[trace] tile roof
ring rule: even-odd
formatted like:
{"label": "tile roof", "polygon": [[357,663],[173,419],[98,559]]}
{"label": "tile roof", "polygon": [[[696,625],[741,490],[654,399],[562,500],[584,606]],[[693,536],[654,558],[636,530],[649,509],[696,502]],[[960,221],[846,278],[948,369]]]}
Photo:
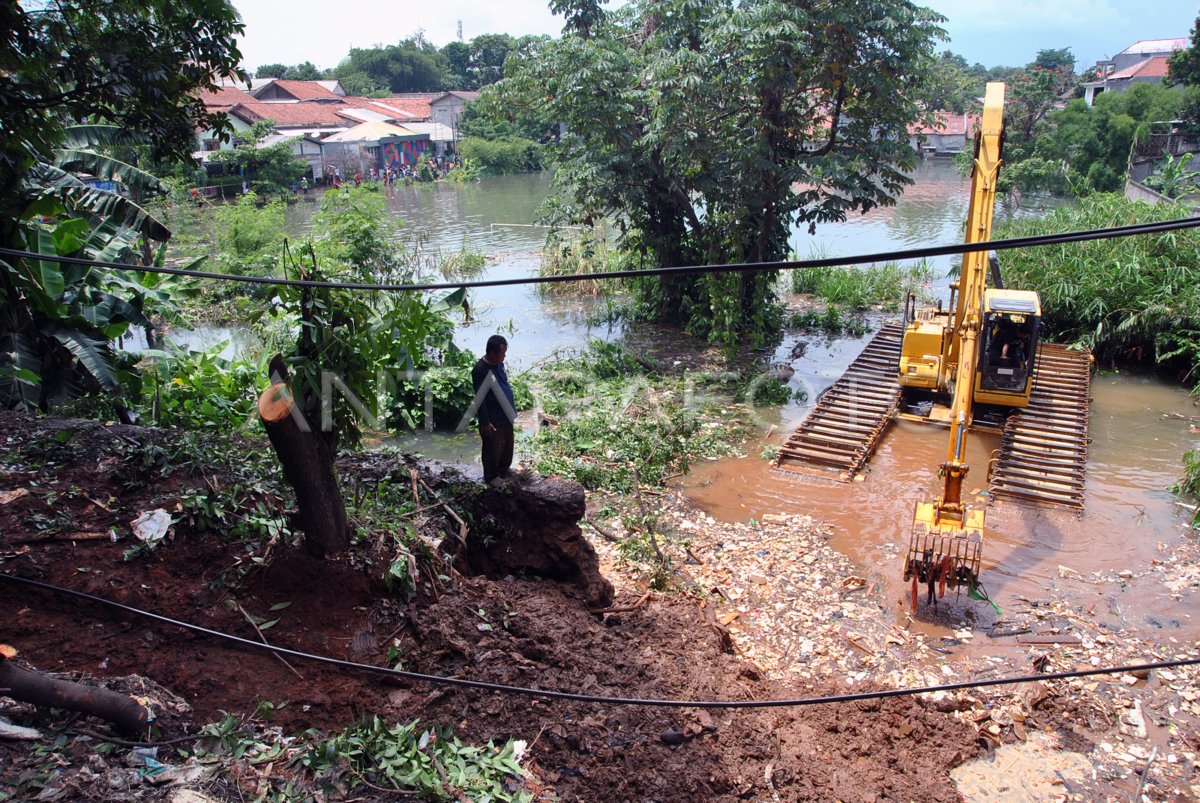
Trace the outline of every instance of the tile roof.
{"label": "tile roof", "polygon": [[278,127],[303,127],[316,128],[325,127],[346,128],[354,122],[339,114],[339,104],[311,103],[307,102],[291,103],[270,103],[259,101],[250,101],[237,104],[229,110],[230,114],[251,123],[266,119],[274,119]]}
{"label": "tile roof", "polygon": [[909,135],[969,136],[978,124],[980,119],[978,115],[972,114],[961,114],[944,111],[937,111],[933,113],[934,120],[930,123],[915,123],[909,126]]}
{"label": "tile roof", "polygon": [[250,94],[238,88],[230,86],[221,86],[213,91],[201,93],[201,98],[209,110],[227,110],[236,104],[254,100]]}
{"label": "tile roof", "polygon": [[1106,76],[1108,81],[1138,78],[1166,78],[1168,70],[1168,56],[1155,56],[1144,59],[1129,67]]}
{"label": "tile roof", "polygon": [[1179,50],[1183,50],[1189,47],[1188,38],[1166,38],[1162,39],[1139,40],[1116,55],[1129,55],[1159,53],[1169,53]]}
{"label": "tile roof", "polygon": [[337,98],[341,97],[322,84],[325,82],[279,79],[274,80],[262,86],[261,89],[272,84],[298,100],[307,100],[323,98]]}
{"label": "tile roof", "polygon": [[412,120],[428,120],[432,117],[431,104],[432,97],[392,96],[392,97],[376,99],[378,102],[399,110],[411,116]]}

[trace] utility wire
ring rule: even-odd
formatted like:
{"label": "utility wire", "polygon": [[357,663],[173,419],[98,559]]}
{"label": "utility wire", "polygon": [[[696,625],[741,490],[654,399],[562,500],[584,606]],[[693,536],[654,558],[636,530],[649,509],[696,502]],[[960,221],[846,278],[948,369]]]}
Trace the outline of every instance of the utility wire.
{"label": "utility wire", "polygon": [[104,605],[121,611],[258,650],[350,669],[442,685],[470,688],[512,695],[611,705],[676,708],[734,709],[758,709],[792,707],[851,702],[947,691],[969,690],[984,687],[1122,673],[1129,673],[1166,668],[1200,665],[1200,658],[1188,658],[1113,667],[977,680],[934,686],[900,689],[890,689],[828,696],[774,700],[752,700],[734,701],[626,698],[547,690],[425,674],[354,662],[266,644],[161,615],[79,591],[0,572],[0,580],[19,584]]}
{"label": "utility wire", "polygon": [[325,281],[237,275],[168,267],[144,266],[43,254],[0,247],[0,255],[112,270],[124,270],[263,285],[308,287],[378,292],[422,291],[603,280],[686,274],[731,273],[756,273],[779,270],[790,270],[907,260],[978,252],[1054,245],[1144,234],[1160,233],[1200,227],[1200,216],[1170,221],[1138,224],[1066,233],[907,249],[852,256],[787,261],[668,267],[591,273],[434,283],[381,284]]}

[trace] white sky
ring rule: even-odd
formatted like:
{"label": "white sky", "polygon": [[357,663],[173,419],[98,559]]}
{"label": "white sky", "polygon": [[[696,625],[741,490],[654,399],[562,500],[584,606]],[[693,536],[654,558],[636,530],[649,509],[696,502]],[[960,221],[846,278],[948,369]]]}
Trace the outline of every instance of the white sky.
{"label": "white sky", "polygon": [[[294,64],[311,60],[319,69],[335,66],[354,47],[394,44],[423,28],[428,39],[439,47],[456,38],[459,19],[466,41],[482,33],[559,35],[562,21],[550,14],[546,0],[443,0],[439,2],[385,3],[374,0],[286,0],[232,0],[247,26],[241,47],[247,69],[270,63]],[[1039,49],[1071,47],[1079,69],[1120,51],[1136,40],[1188,36],[1200,5],[1194,0],[925,0],[925,4],[949,19],[944,25],[952,37],[947,46],[974,64],[1019,66],[1032,61]]]}

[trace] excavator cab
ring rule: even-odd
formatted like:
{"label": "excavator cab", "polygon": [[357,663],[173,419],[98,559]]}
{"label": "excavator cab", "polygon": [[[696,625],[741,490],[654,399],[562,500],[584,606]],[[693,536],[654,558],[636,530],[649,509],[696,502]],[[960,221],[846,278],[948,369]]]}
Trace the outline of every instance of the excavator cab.
{"label": "excavator cab", "polygon": [[978,370],[976,378],[974,399],[977,403],[997,405],[1009,408],[1020,408],[1028,405],[1033,382],[1033,366],[1036,358],[1041,310],[1038,296],[1035,292],[999,289],[987,289],[984,294],[982,331],[979,340]]}

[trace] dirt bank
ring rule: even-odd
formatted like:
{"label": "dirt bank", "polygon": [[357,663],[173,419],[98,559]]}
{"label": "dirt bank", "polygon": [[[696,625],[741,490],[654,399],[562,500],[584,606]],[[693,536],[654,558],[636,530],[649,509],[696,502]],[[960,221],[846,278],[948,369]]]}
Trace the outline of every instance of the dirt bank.
{"label": "dirt bank", "polygon": [[[717,525],[670,495],[657,498],[665,548],[682,550],[680,591],[652,592],[605,538],[594,538],[618,594],[611,613],[592,612],[571,587],[529,578],[482,579],[424,571],[407,595],[383,583],[388,566],[367,548],[336,561],[316,562],[285,540],[243,539],[180,516],[172,534],[154,550],[131,550],[130,522],[145,509],[175,510],[194,494],[246,481],[234,462],[201,466],[179,459],[175,434],[63,423],[4,414],[0,416],[0,571],[77,589],[255,640],[253,624],[279,619],[261,635],[278,645],[360,662],[507,684],[629,698],[772,700],[1030,668],[1027,649],[994,666],[941,668],[944,655],[871,615],[882,603],[826,543],[819,522],[792,517],[765,521],[757,528]],[[40,743],[0,741],[0,789],[17,798],[41,794],[47,799],[162,799],[185,786],[228,801],[291,787],[300,798],[323,782],[301,766],[305,728],[332,733],[368,717],[447,724],[466,742],[525,740],[529,793],[566,800],[955,800],[961,792],[949,773],[969,759],[1041,729],[1087,758],[1096,772],[1061,789],[1077,796],[1129,793],[1136,784],[1141,745],[1162,745],[1144,789],[1154,800],[1187,794],[1195,758],[1183,746],[1197,743],[1194,711],[1181,709],[1197,675],[1182,671],[1145,680],[1042,684],[1006,692],[741,711],[646,707],[543,700],[390,679],[269,655],[103,608],[0,582],[5,617],[0,640],[18,647],[27,663],[51,672],[148,679],[145,696],[163,712],[161,738],[183,736],[230,713],[281,748],[276,761],[258,763],[225,756],[219,766],[165,788],[130,776],[127,747],[96,751],[103,726],[0,701],[0,714],[48,734]],[[1140,739],[1115,706],[1132,698],[1145,720],[1174,716],[1175,732]],[[1051,666],[1080,663],[1080,654],[1040,649]],[[279,503],[266,482],[244,494],[267,506]],[[185,758],[164,748],[157,760],[187,768]],[[1119,659],[1127,647],[1115,638],[1105,646]],[[352,797],[371,799],[370,787],[359,786]]]}

